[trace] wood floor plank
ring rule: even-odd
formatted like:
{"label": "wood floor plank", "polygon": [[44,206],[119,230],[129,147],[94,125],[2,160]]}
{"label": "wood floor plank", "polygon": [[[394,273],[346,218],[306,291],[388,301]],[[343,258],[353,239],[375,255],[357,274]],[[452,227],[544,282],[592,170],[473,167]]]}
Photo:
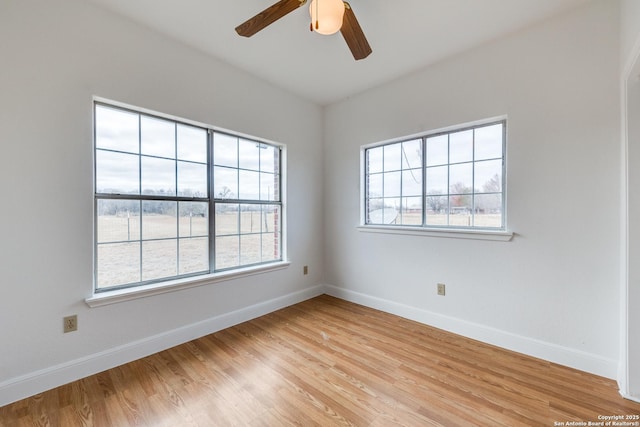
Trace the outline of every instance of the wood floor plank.
{"label": "wood floor plank", "polygon": [[600,415],[640,415],[640,404],[621,398],[614,381],[502,349],[369,308],[323,295],[144,358],[28,398],[0,408],[0,427],[35,426],[359,426],[547,426],[569,421],[592,422]]}

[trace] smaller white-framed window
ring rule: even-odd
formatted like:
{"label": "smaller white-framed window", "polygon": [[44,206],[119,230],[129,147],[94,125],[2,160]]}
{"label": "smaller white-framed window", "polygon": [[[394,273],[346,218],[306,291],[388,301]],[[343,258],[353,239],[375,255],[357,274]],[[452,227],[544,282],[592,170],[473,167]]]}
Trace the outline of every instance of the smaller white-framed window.
{"label": "smaller white-framed window", "polygon": [[449,231],[453,230],[506,232],[506,147],[507,125],[505,117],[426,133],[416,136],[362,147],[362,228],[394,227]]}

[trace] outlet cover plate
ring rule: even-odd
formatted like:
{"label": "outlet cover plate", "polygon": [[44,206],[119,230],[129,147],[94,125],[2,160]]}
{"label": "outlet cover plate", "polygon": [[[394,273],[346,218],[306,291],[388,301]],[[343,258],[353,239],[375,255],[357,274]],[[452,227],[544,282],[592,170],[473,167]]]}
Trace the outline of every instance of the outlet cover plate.
{"label": "outlet cover plate", "polygon": [[77,315],[70,315],[72,316],[67,316],[63,318],[63,332],[66,333],[76,331],[78,326],[77,317]]}

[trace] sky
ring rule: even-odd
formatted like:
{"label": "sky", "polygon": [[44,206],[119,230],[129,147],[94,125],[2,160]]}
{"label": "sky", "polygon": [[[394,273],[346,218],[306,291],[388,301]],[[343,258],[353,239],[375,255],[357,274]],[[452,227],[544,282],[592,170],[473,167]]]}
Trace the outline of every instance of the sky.
{"label": "sky", "polygon": [[[120,194],[155,194],[162,193],[182,196],[197,195],[201,197],[207,197],[208,129],[99,104],[96,107],[96,191]],[[214,177],[213,195],[225,194],[226,198],[265,200],[275,200],[279,176],[276,168],[279,161],[278,147],[214,131],[213,141]]]}

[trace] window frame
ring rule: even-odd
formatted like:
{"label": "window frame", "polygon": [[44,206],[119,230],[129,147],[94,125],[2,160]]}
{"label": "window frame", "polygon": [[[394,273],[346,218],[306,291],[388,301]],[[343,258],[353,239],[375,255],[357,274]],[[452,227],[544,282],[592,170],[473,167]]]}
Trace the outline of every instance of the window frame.
{"label": "window frame", "polygon": [[[360,153],[360,218],[358,230],[365,232],[399,234],[438,237],[509,241],[513,237],[513,233],[508,230],[507,219],[507,116],[500,116],[491,118],[393,139],[361,146]],[[447,224],[443,225],[427,224],[427,200],[428,196],[426,179],[428,166],[426,162],[426,149],[427,139],[490,126],[502,123],[501,188],[501,226],[497,227],[479,226],[473,225],[467,226],[449,225],[450,209],[450,204],[447,208]],[[371,174],[368,169],[368,162],[367,155],[369,150],[401,143],[412,141],[417,139],[421,141],[422,172],[421,193],[421,219],[420,224],[394,224],[372,223],[367,221],[369,200],[377,198],[369,196],[369,178]],[[442,165],[447,167],[447,191],[445,195],[449,198],[452,194],[449,181],[450,169],[457,162],[451,162],[450,153],[450,143],[447,139],[447,163]],[[475,160],[475,149],[470,163],[474,171],[477,163],[487,159]],[[483,193],[477,192],[473,181],[470,195],[474,197]],[[373,174],[385,174],[384,170]],[[402,202],[402,194],[397,197]]]}
{"label": "window frame", "polygon": [[[92,296],[85,301],[92,307],[131,298],[146,296],[233,278],[284,268],[288,266],[286,246],[286,146],[272,141],[161,113],[98,97],[93,97],[92,104],[93,130],[93,171],[93,277]],[[145,280],[141,274],[138,281],[113,285],[99,286],[98,275],[98,247],[105,242],[99,242],[98,205],[100,200],[130,200],[140,203],[139,221],[142,225],[143,217],[142,206],[145,201],[170,201],[176,204],[177,210],[180,202],[195,202],[206,203],[208,211],[207,229],[208,269],[191,273],[181,274],[177,266],[175,275]],[[107,193],[98,192],[98,153],[108,150],[98,147],[97,132],[98,127],[96,111],[99,106],[132,113],[138,115],[138,124],[146,117],[170,121],[178,133],[179,124],[206,130],[206,197],[181,195],[177,186],[174,195],[161,195],[145,194],[141,180],[143,152],[133,153],[138,157],[139,165],[137,170],[139,191],[132,194]],[[213,140],[215,134],[223,134],[233,138],[272,148],[277,159],[277,166],[274,159],[273,174],[277,181],[277,197],[267,200],[260,200],[260,191],[258,187],[258,199],[222,199],[214,197],[214,149]],[[238,265],[225,268],[216,268],[216,208],[218,204],[229,202],[246,206],[257,206],[262,215],[263,205],[275,206],[278,213],[278,229],[272,231],[278,248],[273,259],[262,261],[262,251],[259,256],[260,261],[242,264],[238,254]],[[181,233],[179,226],[181,215],[176,211],[176,233],[174,238],[177,249],[180,245]],[[178,173],[180,158],[177,150],[174,157],[176,171],[174,176],[175,184],[179,183]],[[136,241],[140,241],[140,248],[145,240],[141,229]],[[141,128],[138,127],[138,144],[142,144]],[[142,274],[142,257],[138,261],[138,268]],[[176,252],[176,267],[181,255]],[[243,235],[238,227],[238,240]]]}

